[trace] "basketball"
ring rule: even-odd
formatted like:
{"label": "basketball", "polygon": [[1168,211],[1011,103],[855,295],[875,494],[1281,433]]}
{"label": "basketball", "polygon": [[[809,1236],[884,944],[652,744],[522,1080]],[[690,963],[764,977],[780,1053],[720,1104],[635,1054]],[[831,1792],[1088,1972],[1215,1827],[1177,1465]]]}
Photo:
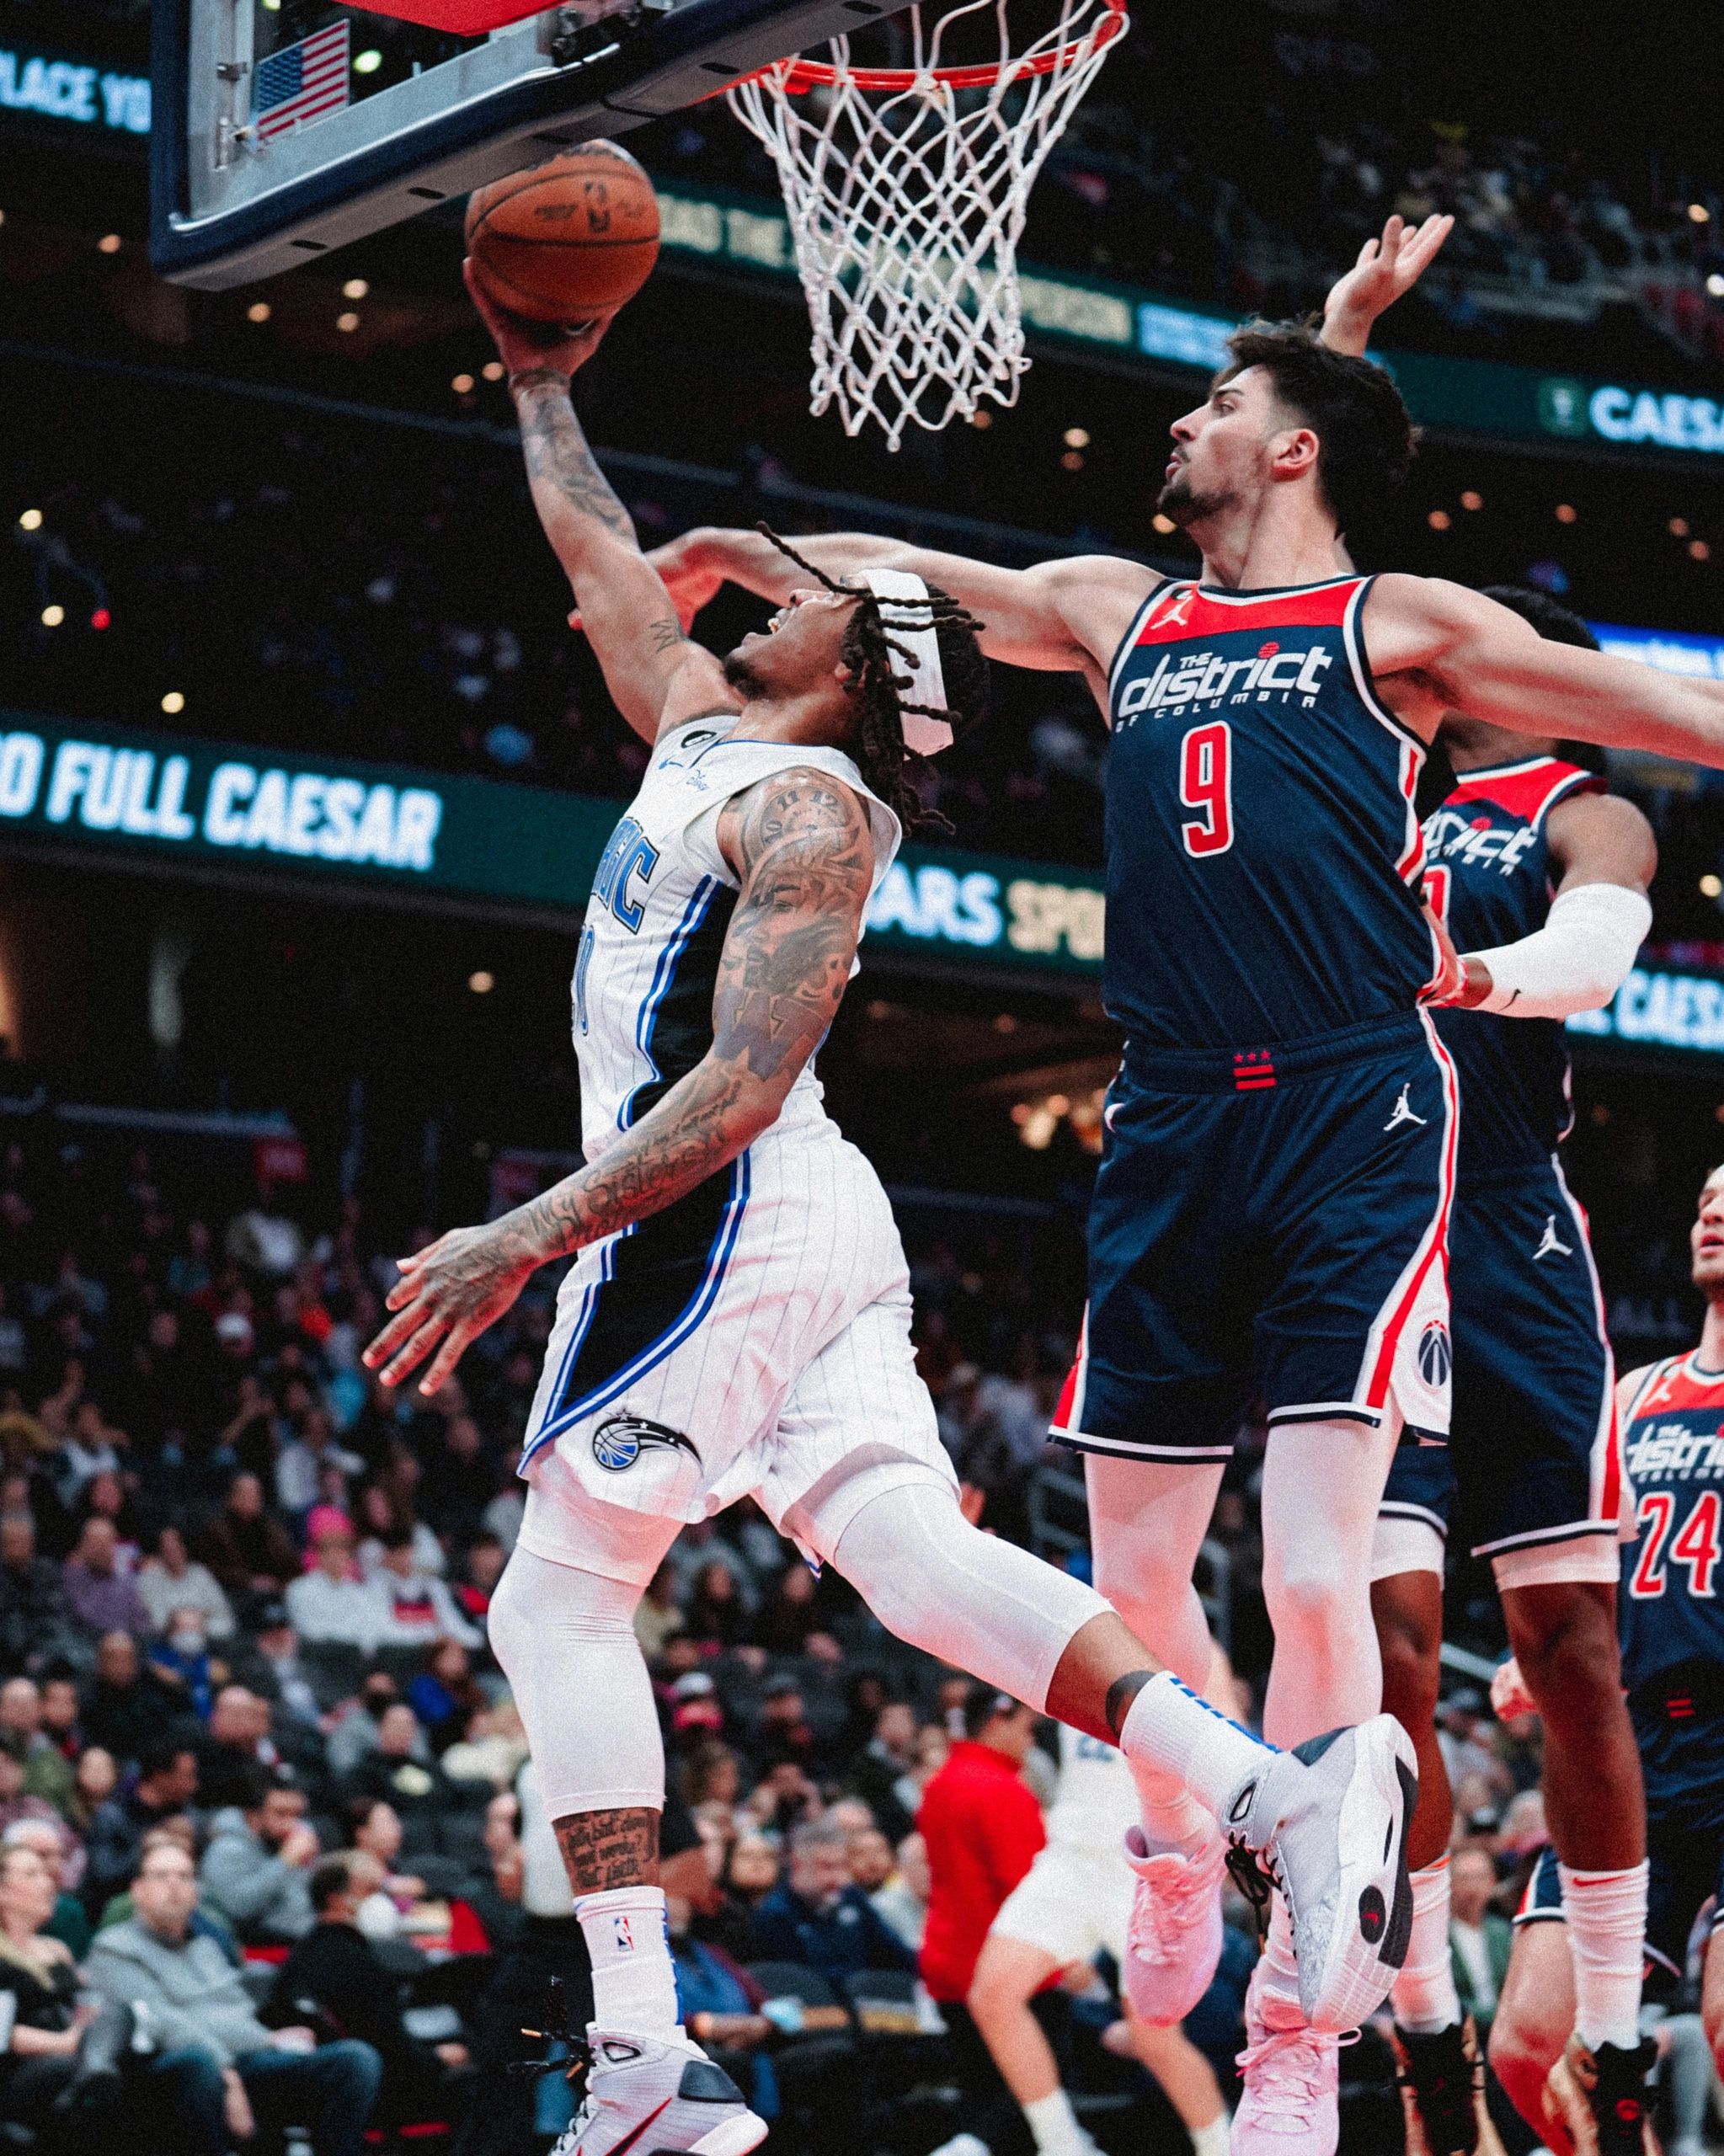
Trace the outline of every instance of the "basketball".
{"label": "basketball", "polygon": [[630,153],[606,140],[595,140],[474,191],[469,200],[465,228],[467,249],[483,286],[498,304],[533,321],[576,324],[615,311],[633,296],[653,270],[659,244],[659,210],[649,175]]}

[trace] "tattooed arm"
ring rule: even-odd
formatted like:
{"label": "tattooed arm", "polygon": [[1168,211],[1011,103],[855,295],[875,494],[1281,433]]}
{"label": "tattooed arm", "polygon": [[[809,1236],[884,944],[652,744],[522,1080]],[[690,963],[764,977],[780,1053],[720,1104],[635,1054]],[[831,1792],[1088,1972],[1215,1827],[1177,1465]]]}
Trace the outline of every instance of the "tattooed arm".
{"label": "tattooed arm", "polygon": [[720,958],[713,1011],[713,1042],[704,1058],[600,1157],[526,1205],[483,1227],[453,1230],[403,1262],[402,1278],[387,1299],[393,1316],[365,1351],[364,1362],[392,1387],[433,1355],[420,1390],[431,1394],[451,1373],[469,1342],[510,1306],[536,1268],[663,1209],[729,1164],[775,1120],[792,1085],[831,1024],[849,979],[874,867],[871,828],[860,799],[844,783],[811,769],[790,769],[761,782],[726,806],[719,817],[718,842],[741,887]]}
{"label": "tattooed arm", "polygon": [[508,369],[532,496],[542,525],[575,594],[582,627],[597,655],[613,700],[632,728],[649,741],[689,717],[740,707],[714,656],[686,638],[662,581],[641,552],[631,518],[598,467],[570,403],[570,376],[598,349],[609,319],[574,333],[526,323],[499,309],[478,285],[468,265],[469,290]]}

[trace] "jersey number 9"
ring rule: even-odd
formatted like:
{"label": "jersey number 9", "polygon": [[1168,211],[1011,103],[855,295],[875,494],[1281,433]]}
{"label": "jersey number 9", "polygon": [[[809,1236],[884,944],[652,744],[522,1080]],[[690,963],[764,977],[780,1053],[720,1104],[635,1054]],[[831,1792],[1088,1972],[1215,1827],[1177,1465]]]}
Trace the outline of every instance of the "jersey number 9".
{"label": "jersey number 9", "polygon": [[1233,844],[1230,727],[1218,720],[1192,729],[1184,735],[1180,750],[1180,797],[1183,805],[1201,814],[1181,823],[1182,837],[1188,853],[1197,859],[1224,852]]}

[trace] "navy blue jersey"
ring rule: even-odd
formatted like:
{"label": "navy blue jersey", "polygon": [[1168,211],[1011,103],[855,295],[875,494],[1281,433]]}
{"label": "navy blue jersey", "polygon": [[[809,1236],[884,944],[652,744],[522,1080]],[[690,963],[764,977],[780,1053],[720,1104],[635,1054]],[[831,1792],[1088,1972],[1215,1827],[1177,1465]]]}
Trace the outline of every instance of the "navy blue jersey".
{"label": "navy blue jersey", "polygon": [[1630,1407],[1623,1452],[1638,1539],[1624,1553],[1620,1614],[1623,1677],[1640,1742],[1650,1796],[1671,1797],[1691,1787],[1716,1785],[1724,1764],[1724,1607],[1720,1599],[1724,1550],[1724,1372],[1704,1371],[1690,1356],[1667,1359],[1649,1371]]}
{"label": "navy blue jersey", "polygon": [[1237,592],[1182,583],[1161,587],[1146,603],[1123,642],[1112,671],[1106,816],[1108,898],[1103,995],[1108,1011],[1141,1046],[1188,1050],[1295,1043],[1399,1017],[1413,1010],[1437,969],[1437,950],[1419,902],[1423,844],[1412,801],[1425,750],[1375,697],[1358,626],[1371,579],[1349,577],[1310,586]]}
{"label": "navy blue jersey", "polygon": [[[1540,757],[1505,766],[1470,771],[1425,824],[1425,893],[1461,953],[1492,948],[1519,940],[1544,927],[1555,893],[1545,828],[1551,808],[1576,793],[1605,791],[1604,780],[1572,764]],[[1460,1155],[1462,1174],[1547,1159],[1572,1124],[1568,1056],[1561,1022],[1441,1008],[1433,1015],[1440,1034],[1460,1068],[1464,1102]]]}

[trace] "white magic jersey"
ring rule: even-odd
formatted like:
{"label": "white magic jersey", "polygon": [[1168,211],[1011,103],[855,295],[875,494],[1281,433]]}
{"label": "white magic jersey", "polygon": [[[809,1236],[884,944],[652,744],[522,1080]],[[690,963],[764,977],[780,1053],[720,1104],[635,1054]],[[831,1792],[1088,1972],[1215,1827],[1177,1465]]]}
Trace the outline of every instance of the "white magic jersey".
{"label": "white magic jersey", "polygon": [[[734,714],[721,713],[684,723],[657,744],[638,795],[618,824],[599,864],[579,947],[573,985],[574,1038],[579,1066],[584,1150],[593,1161],[700,1059],[710,1044],[712,1005],[719,953],[738,893],[736,880],[718,847],[717,825],[726,802],[779,770],[808,767],[831,772],[866,802],[873,828],[876,888],[896,852],[900,834],[896,815],[867,790],[854,762],[841,750],[731,738]],[[781,1129],[824,1114],[812,1058],[797,1079],[778,1119]]]}
{"label": "white magic jersey", "polygon": [[1121,1751],[1116,1747],[1061,1724],[1059,1730],[1060,1757],[1059,1784],[1045,1822],[1049,1843],[1096,1853],[1117,1860],[1126,1831],[1140,1819],[1135,1782]]}
{"label": "white magic jersey", "polygon": [[1054,1800],[1045,1816],[1046,1844],[992,1921],[992,1932],[1038,1948],[1061,1967],[1088,1961],[1104,1951],[1123,1967],[1134,1881],[1123,1854],[1125,1833],[1140,1817],[1135,1784],[1122,1753],[1111,1745],[1064,1726],[1060,1727],[1060,1774]]}
{"label": "white magic jersey", "polygon": [[[665,1209],[580,1251],[563,1283],[520,1471],[531,1485],[520,1542],[550,1561],[592,1565],[592,1504],[637,1514],[640,1577],[645,1580],[680,1523],[705,1518],[749,1494],[816,1555],[880,1486],[913,1473],[957,1486],[910,1351],[908,1269],[887,1198],[871,1166],[830,1120],[810,1066],[799,1075],[776,1123],[734,1161]],[[717,846],[717,817],[726,801],[778,771],[804,766],[831,772],[868,805],[878,882],[897,849],[899,825],[841,751],[731,738],[723,716],[689,722],[657,744],[639,793],[618,825],[599,867],[578,956],[573,995],[586,1156],[597,1159],[708,1051],[718,963],[739,889]]]}

